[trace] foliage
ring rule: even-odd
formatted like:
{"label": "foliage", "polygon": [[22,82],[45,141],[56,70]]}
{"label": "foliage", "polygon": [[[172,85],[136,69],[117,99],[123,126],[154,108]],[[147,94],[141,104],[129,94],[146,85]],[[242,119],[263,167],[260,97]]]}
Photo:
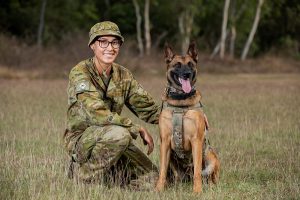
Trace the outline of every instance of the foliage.
{"label": "foliage", "polygon": [[[99,21],[106,20],[112,20],[119,24],[122,33],[131,38],[135,38],[136,31],[135,26],[136,20],[133,6],[131,1],[123,0],[47,0],[45,19],[45,27],[43,37],[44,44],[52,44],[61,39],[64,35],[76,32],[83,32],[87,33],[92,25]],[[168,32],[166,38],[160,42],[163,44],[165,40],[179,43],[180,39],[178,24],[178,16],[184,10],[188,10],[194,14],[194,18],[192,34],[192,38],[196,40],[203,50],[211,51],[220,39],[222,18],[222,13],[224,1],[214,0],[194,0],[184,1],[176,0],[172,1],[158,0],[152,0],[150,7],[151,33],[154,41],[160,37],[163,33]],[[300,1],[296,0],[266,0],[262,10],[262,17],[251,49],[250,54],[254,55],[258,55],[268,51],[273,48],[282,49],[289,45],[290,53],[299,54],[299,39],[300,21],[299,15],[300,9]],[[24,39],[26,43],[31,44],[36,42],[37,32],[42,1],[32,0],[0,0],[0,28],[3,33]],[[230,13],[238,13],[242,7],[246,7],[238,19],[230,18],[229,25],[235,22],[237,32],[236,47],[237,53],[240,53],[245,43],[253,22],[257,1],[237,0],[231,0]],[[138,0],[143,13],[144,0]],[[282,41],[292,41],[292,44],[283,44]]]}
{"label": "foliage", "polygon": [[[293,41],[293,44],[286,44],[288,45],[292,45],[296,48],[297,44],[299,47],[300,37],[300,20],[299,16],[300,10],[300,2],[297,0],[281,1],[283,0],[274,0],[268,2],[268,6],[267,11],[261,22],[261,28],[257,35],[260,41],[260,45],[261,51],[266,51],[275,46],[280,47],[287,47],[281,42],[285,40]],[[295,53],[299,54],[299,50]]]}

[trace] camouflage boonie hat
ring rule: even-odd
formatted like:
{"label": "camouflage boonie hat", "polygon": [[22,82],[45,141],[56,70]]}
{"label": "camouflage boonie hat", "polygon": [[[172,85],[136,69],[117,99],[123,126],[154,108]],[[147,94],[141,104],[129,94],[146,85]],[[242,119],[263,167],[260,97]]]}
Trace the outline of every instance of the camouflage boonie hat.
{"label": "camouflage boonie hat", "polygon": [[119,37],[122,41],[123,42],[124,42],[124,38],[122,36],[120,31],[118,27],[115,23],[108,21],[104,21],[96,24],[90,29],[89,36],[90,39],[89,40],[88,46],[90,46],[96,37],[101,36],[110,35]]}

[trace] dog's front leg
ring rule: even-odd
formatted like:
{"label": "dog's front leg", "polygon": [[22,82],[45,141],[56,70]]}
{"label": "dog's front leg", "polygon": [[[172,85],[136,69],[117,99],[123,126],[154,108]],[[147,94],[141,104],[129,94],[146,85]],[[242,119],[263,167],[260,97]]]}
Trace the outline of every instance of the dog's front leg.
{"label": "dog's front leg", "polygon": [[168,167],[170,159],[170,136],[161,136],[160,156],[160,169],[159,178],[157,182],[156,189],[156,191],[163,191],[166,183],[166,179]]}
{"label": "dog's front leg", "polygon": [[196,193],[201,193],[202,191],[202,179],[201,175],[202,167],[202,145],[203,145],[200,139],[194,139],[191,144],[192,144],[193,163],[194,167],[194,178],[193,191]]}

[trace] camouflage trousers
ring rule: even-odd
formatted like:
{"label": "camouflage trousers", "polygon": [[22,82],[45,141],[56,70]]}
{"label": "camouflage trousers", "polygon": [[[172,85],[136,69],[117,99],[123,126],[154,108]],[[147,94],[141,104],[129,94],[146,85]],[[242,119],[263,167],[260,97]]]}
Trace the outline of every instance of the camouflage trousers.
{"label": "camouflage trousers", "polygon": [[105,127],[93,126],[89,127],[83,132],[74,145],[72,157],[78,169],[74,171],[76,178],[81,181],[90,183],[93,182],[103,183],[109,185],[127,186],[137,188],[142,188],[147,184],[153,186],[158,176],[158,172],[157,168],[145,154],[133,144],[132,137],[128,130],[122,127],[110,125]]}

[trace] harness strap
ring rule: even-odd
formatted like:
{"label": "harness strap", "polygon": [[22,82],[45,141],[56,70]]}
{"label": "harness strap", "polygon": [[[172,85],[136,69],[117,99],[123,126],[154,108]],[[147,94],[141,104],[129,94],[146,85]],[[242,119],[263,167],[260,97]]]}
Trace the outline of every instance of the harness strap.
{"label": "harness strap", "polygon": [[178,110],[183,110],[185,112],[189,110],[198,110],[198,109],[202,110],[203,106],[201,102],[198,103],[192,106],[174,106],[165,101],[163,101],[162,104],[162,109],[169,109],[173,111],[175,110],[180,111]]}
{"label": "harness strap", "polygon": [[184,157],[183,142],[183,131],[184,133],[183,126],[183,119],[184,111],[181,109],[176,109],[174,110],[173,111],[172,123],[173,127],[173,140],[175,144],[175,151],[178,157],[182,158]]}

